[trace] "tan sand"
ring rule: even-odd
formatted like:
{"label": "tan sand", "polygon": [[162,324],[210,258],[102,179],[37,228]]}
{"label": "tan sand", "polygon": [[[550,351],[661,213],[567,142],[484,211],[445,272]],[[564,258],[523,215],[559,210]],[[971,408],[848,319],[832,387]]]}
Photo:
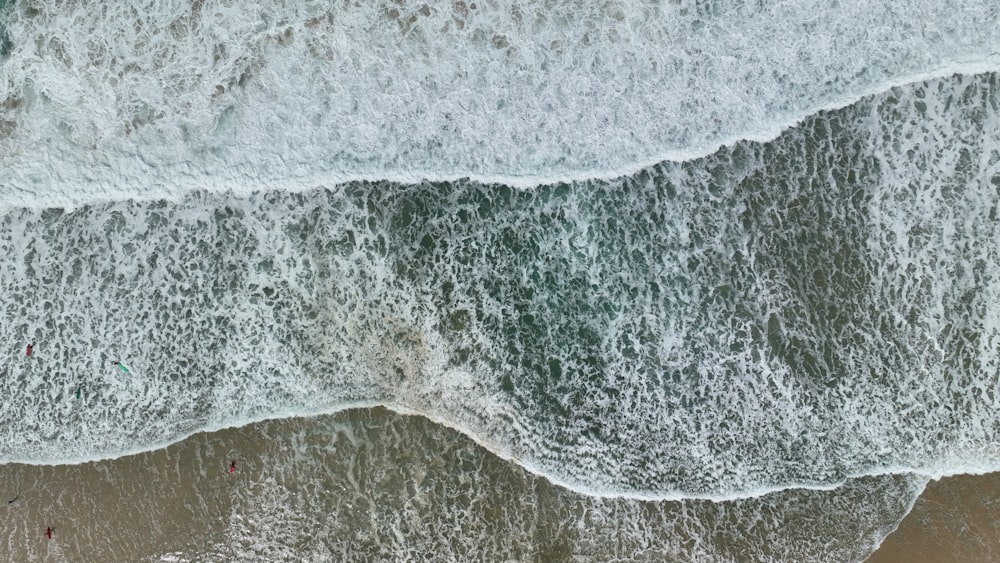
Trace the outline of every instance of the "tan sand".
{"label": "tan sand", "polygon": [[[903,476],[857,479],[831,492],[795,490],[723,503],[702,500],[650,502],[624,499],[602,499],[574,493],[494,456],[460,433],[421,418],[398,415],[382,409],[361,409],[330,416],[272,421],[197,435],[162,450],[100,462],[66,466],[0,465],[0,561],[389,561],[412,560],[453,561],[653,561],[856,560],[865,556],[903,514],[924,481]],[[230,461],[237,461],[237,471],[228,473]]]}
{"label": "tan sand", "polygon": [[957,476],[930,483],[895,533],[886,538],[880,549],[869,558],[869,563],[897,563],[988,562],[1000,561],[1000,473],[977,476]]}

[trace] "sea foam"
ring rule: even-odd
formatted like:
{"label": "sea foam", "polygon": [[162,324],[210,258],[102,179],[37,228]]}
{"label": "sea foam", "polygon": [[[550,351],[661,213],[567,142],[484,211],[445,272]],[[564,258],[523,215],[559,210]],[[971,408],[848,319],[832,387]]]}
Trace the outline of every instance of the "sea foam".
{"label": "sea foam", "polygon": [[96,10],[86,1],[11,3],[2,11],[3,64],[0,68],[0,205],[65,206],[129,198],[173,200],[194,189],[244,192],[271,189],[302,189],[359,179],[403,181],[468,178],[528,187],[547,181],[617,176],[663,160],[699,157],[738,139],[768,139],[817,109],[843,105],[897,83],[953,73],[1000,69],[998,11],[990,2],[874,4],[860,0],[840,3],[802,2],[762,5],[742,2],[515,2],[299,2],[281,6],[238,1],[113,3]]}
{"label": "sea foam", "polygon": [[[663,163],[617,181],[544,186],[524,192],[462,180],[448,186],[317,182],[317,178],[458,176],[529,178],[614,169],[760,131],[897,79],[964,65],[993,64],[997,10],[981,5],[868,6],[610,5],[579,9],[560,3],[502,8],[487,4],[262,7],[233,3],[92,6],[67,2],[6,7],[3,74],[1,251],[0,336],[4,342],[37,341],[36,356],[10,360],[0,381],[3,461],[51,463],[112,456],[160,445],[197,431],[271,417],[334,411],[349,405],[384,404],[459,428],[502,455],[579,491],[644,498],[735,498],[793,486],[829,488],[855,476],[907,471],[928,475],[997,469],[995,375],[1000,251],[997,247],[997,76],[953,77],[899,87],[808,119],[769,143],[738,143],[702,159]],[[132,369],[128,377],[112,367],[120,359]]]}
{"label": "sea foam", "polygon": [[[14,258],[0,263],[0,342],[36,342],[31,359],[14,350],[0,381],[3,461],[55,463],[152,448],[198,431],[272,417],[335,411],[346,406],[383,404],[455,427],[504,457],[575,490],[599,496],[732,499],[793,487],[830,489],[856,476],[907,473],[932,476],[1000,468],[995,425],[1000,397],[996,391],[1000,246],[996,235],[1000,77],[956,77],[894,89],[843,109],[814,116],[770,143],[743,143],[696,161],[664,164],[622,180],[526,190],[461,181],[447,186],[356,183],[298,193],[274,191],[245,196],[192,191],[176,203],[123,201],[65,210],[15,209],[0,215],[0,251]],[[120,359],[132,370],[127,376],[113,366]]]}

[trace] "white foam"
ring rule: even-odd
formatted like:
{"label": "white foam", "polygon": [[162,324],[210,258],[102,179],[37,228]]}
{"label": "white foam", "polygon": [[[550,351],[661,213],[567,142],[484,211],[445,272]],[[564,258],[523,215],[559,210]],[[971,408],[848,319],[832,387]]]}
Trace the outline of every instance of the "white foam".
{"label": "white foam", "polygon": [[857,0],[830,7],[825,1],[758,7],[741,4],[702,5],[685,1],[664,6],[635,3],[579,6],[576,2],[462,3],[365,3],[333,6],[303,2],[280,8],[241,2],[212,2],[193,9],[185,2],[116,3],[98,11],[83,2],[8,8],[5,25],[12,47],[0,71],[0,119],[10,124],[0,142],[5,177],[0,183],[0,205],[65,206],[128,198],[174,199],[194,189],[246,192],[264,189],[301,189],[362,179],[410,181],[468,178],[520,186],[627,174],[660,161],[690,159],[740,139],[767,140],[819,109],[841,106],[892,85],[957,72],[980,72],[1000,69],[998,11],[988,2],[948,6],[928,0],[902,8]]}
{"label": "white foam", "polygon": [[[0,384],[6,461],[66,462],[147,449],[198,431],[273,417],[326,412],[350,405],[387,405],[456,427],[498,454],[574,490],[601,497],[733,499],[794,487],[829,489],[854,476],[906,472],[933,476],[998,469],[1000,457],[995,434],[998,399],[990,383],[999,363],[993,305],[1000,296],[1000,252],[995,234],[996,183],[1000,177],[996,76],[960,77],[902,88],[807,122],[768,145],[743,144],[695,163],[666,164],[617,183],[551,187],[525,192],[460,182],[446,191],[427,186],[347,186],[298,194],[275,191],[247,197],[194,192],[176,204],[128,202],[61,210],[14,210],[0,216],[0,248],[14,258],[0,263],[0,342],[37,341],[36,356],[9,358]],[[69,394],[80,379],[87,380],[86,400],[70,409]],[[124,378],[110,363],[124,358],[133,374]]]}

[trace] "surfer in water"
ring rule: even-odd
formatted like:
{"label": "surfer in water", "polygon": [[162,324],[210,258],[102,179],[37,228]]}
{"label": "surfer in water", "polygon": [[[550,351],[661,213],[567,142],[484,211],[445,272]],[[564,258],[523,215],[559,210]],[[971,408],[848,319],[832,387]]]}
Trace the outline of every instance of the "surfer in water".
{"label": "surfer in water", "polygon": [[114,365],[120,369],[125,373],[129,373],[129,371],[127,367],[120,361],[115,359],[114,364]]}
{"label": "surfer in water", "polygon": [[52,537],[52,529],[51,527],[47,527],[46,532],[48,539],[51,539]]}
{"label": "surfer in water", "polygon": [[27,346],[26,351],[26,357],[30,357],[32,353],[34,344],[30,342]]}
{"label": "surfer in water", "polygon": [[231,474],[235,472],[236,468],[236,461],[234,460],[232,460],[230,465],[229,467],[229,471],[227,471]]}

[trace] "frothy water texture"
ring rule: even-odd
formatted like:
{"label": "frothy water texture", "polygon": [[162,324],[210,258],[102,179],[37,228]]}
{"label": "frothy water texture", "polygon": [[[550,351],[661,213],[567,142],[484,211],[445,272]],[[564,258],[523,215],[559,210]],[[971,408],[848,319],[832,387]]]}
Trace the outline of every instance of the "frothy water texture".
{"label": "frothy water texture", "polygon": [[[663,531],[674,518],[691,532],[676,557],[698,557],[720,518],[777,530],[800,498],[815,512],[868,514],[836,557],[861,558],[893,527],[931,476],[1000,470],[998,378],[1000,333],[1000,101],[998,8],[991,4],[745,3],[362,3],[263,5],[224,2],[83,3],[9,2],[0,11],[0,342],[36,345],[29,359],[20,348],[0,365],[0,463],[67,464],[159,448],[204,430],[381,405],[456,429],[503,459],[572,491],[584,514],[614,511],[608,525]],[[699,504],[690,518],[661,514],[668,500]],[[754,559],[798,559],[783,546]],[[455,468],[463,487],[481,467]]]}
{"label": "frothy water texture", "polygon": [[[1000,247],[996,226],[1000,155],[997,150],[997,76],[985,75],[902,88],[811,119],[770,144],[745,143],[695,162],[661,165],[626,180],[516,191],[502,186],[354,184],[296,194],[278,191],[248,197],[194,193],[176,204],[125,202],[87,206],[74,211],[21,209],[3,216],[0,248],[5,254],[1,340],[39,343],[32,361],[11,362],[2,385],[5,460],[38,462],[72,461],[150,447],[195,431],[275,416],[336,410],[352,404],[386,404],[458,427],[498,452],[577,490],[655,498],[741,496],[791,486],[830,486],[852,476],[907,470],[931,474],[998,468],[996,377]],[[68,400],[80,383],[86,387],[87,400]],[[132,371],[124,375],[112,363],[120,358]],[[920,143],[934,136],[933,151]]]}
{"label": "frothy water texture", "polygon": [[322,2],[166,1],[92,3],[73,0],[26,0],[8,4],[3,11],[0,125],[3,204],[70,205],[132,197],[174,198],[190,189],[233,190],[300,188],[356,179],[418,180],[469,177],[526,186],[545,180],[615,175],[669,158],[700,156],[738,138],[765,139],[820,108],[848,104],[864,94],[925,76],[1000,69],[1000,12],[994,2],[753,2],[572,2],[568,1]]}
{"label": "frothy water texture", "polygon": [[[0,468],[5,490],[16,485],[23,495],[13,507],[0,512],[0,542],[9,560],[214,562],[221,561],[637,561],[858,560],[867,555],[908,509],[925,481],[908,475],[859,478],[834,491],[790,490],[763,497],[718,503],[698,500],[659,503],[581,496],[553,485],[491,455],[454,431],[418,418],[400,416],[377,409],[300,419],[270,421],[208,435],[200,434],[165,449],[111,461],[62,467],[6,465]],[[52,541],[36,541],[38,514],[57,515],[79,513],[79,521],[56,527]],[[239,456],[240,468],[231,475],[225,469],[232,455]]]}

